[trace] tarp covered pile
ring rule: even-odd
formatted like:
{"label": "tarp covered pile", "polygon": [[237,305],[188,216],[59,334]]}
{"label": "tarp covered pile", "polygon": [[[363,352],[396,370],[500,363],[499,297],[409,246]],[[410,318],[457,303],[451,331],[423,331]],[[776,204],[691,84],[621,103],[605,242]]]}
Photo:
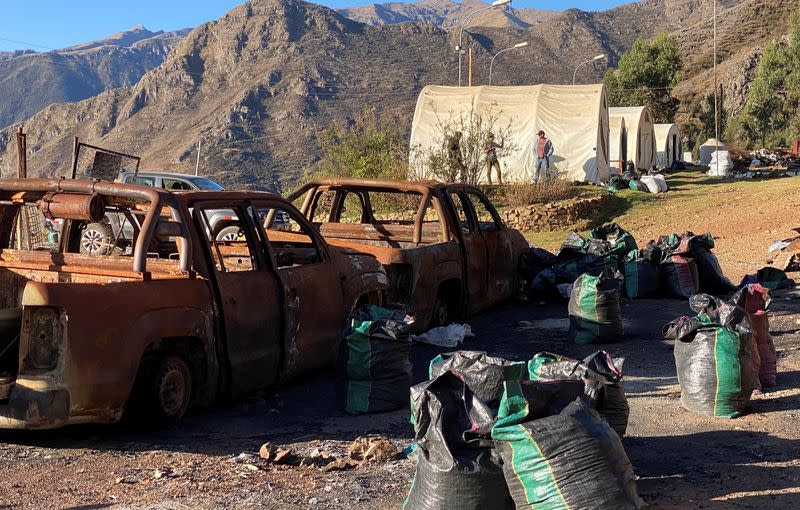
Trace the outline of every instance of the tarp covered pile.
{"label": "tarp covered pile", "polygon": [[341,382],[340,393],[346,412],[353,414],[374,413],[396,410],[405,406],[408,401],[407,388],[411,386],[412,366],[409,357],[411,346],[411,340],[408,333],[413,320],[400,311],[391,310],[372,305],[365,305],[351,313],[337,364],[337,371]]}
{"label": "tarp covered pile", "polygon": [[733,418],[741,414],[749,402],[752,392],[758,388],[757,359],[758,353],[744,305],[747,291],[741,290],[729,302],[706,294],[699,294],[692,297],[689,304],[698,315],[694,317],[681,317],[664,326],[664,337],[675,340],[674,353],[678,379],[681,389],[681,403],[687,410],[704,415]]}
{"label": "tarp covered pile", "polygon": [[[639,508],[643,504],[638,496],[631,466],[620,440],[627,423],[627,404],[621,384],[623,360],[613,358],[602,350],[580,362],[552,353],[540,353],[528,362],[515,362],[474,351],[459,351],[438,356],[432,360],[429,368],[430,380],[413,387],[411,392],[412,410],[418,464],[404,508],[413,510],[507,508]],[[613,430],[601,416],[614,425]]]}
{"label": "tarp covered pile", "polygon": [[[713,253],[714,239],[710,234],[696,235],[691,232],[662,236],[656,241],[650,241],[645,248],[639,249],[632,235],[615,223],[592,230],[586,238],[572,231],[555,255],[538,248],[532,248],[524,263],[532,297],[539,299],[569,299],[575,303],[582,301],[587,304],[593,295],[590,287],[581,295],[580,289],[591,286],[607,289],[611,280],[620,280],[621,289],[628,298],[642,298],[660,295],[686,299],[700,292],[722,295],[731,294],[736,288],[724,275],[717,259]],[[576,290],[577,280],[582,274],[596,278],[582,278],[580,288]],[[613,306],[613,301],[605,301]]]}

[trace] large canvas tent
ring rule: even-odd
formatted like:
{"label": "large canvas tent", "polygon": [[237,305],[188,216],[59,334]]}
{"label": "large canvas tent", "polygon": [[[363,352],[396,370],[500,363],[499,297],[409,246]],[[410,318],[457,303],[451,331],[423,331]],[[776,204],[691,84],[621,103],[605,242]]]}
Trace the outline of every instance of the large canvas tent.
{"label": "large canvas tent", "polygon": [[468,118],[471,111],[484,119],[495,118],[493,131],[509,130],[505,142],[512,149],[500,159],[505,182],[530,182],[535,174],[537,132],[542,129],[553,143],[554,151],[551,163],[561,176],[574,180],[593,182],[603,182],[609,178],[608,152],[608,112],[605,88],[602,84],[573,86],[561,85],[452,87],[446,86],[425,86],[419,95],[412,125],[410,145],[415,174],[433,178],[425,156],[431,149],[435,150],[444,146],[443,125],[458,125],[460,120]]}
{"label": "large canvas tent", "polygon": [[627,153],[628,161],[632,161],[638,169],[648,169],[656,164],[655,134],[653,124],[653,117],[648,107],[642,106],[640,107],[619,107],[609,108],[609,119],[624,117],[627,134]]}
{"label": "large canvas tent", "polygon": [[709,138],[706,142],[701,145],[699,149],[700,163],[701,166],[709,166],[712,156],[712,154],[716,151],[718,146],[720,150],[727,150],[726,144],[713,138]]}
{"label": "large canvas tent", "polygon": [[666,168],[670,167],[675,161],[679,161],[682,156],[680,150],[680,132],[676,124],[655,124],[654,127],[657,152],[657,165]]}
{"label": "large canvas tent", "polygon": [[617,168],[621,171],[624,171],[625,163],[627,160],[627,131],[624,117],[620,116],[613,117],[609,116],[609,134],[610,146],[609,155],[611,168]]}

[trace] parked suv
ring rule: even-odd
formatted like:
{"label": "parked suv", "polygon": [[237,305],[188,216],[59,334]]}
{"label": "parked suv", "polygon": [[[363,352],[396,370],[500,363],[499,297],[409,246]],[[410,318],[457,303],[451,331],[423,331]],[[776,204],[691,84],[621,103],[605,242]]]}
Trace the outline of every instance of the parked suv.
{"label": "parked suv", "polygon": [[[138,223],[136,216],[116,214],[112,213],[107,215],[100,221],[87,224],[82,231],[80,246],[81,253],[94,254],[109,254],[113,247],[118,247],[127,243],[129,247]],[[221,185],[207,177],[167,172],[122,172],[118,178],[118,182],[148,186],[176,192],[187,191],[220,191],[225,190]],[[233,210],[221,209],[209,212],[209,222],[214,239],[222,241],[236,241],[242,234],[238,218]],[[271,228],[286,230],[290,228],[290,219],[285,213],[280,212],[275,215]],[[161,247],[168,240],[155,236],[147,250],[153,254],[161,254]]]}

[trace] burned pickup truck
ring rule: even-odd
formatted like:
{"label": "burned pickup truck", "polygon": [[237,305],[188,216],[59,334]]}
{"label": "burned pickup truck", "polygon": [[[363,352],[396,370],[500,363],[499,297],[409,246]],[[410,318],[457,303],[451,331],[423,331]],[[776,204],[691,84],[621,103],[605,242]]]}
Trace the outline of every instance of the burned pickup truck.
{"label": "burned pickup truck", "polygon": [[[285,200],[267,193],[224,191],[190,191],[179,194],[142,186],[74,180],[0,180],[0,428],[51,428],[74,423],[118,421],[126,409],[144,413],[148,420],[178,420],[193,403],[208,403],[220,397],[242,395],[335,361],[345,315],[358,302],[380,302],[388,280],[376,258],[329,246],[311,224]],[[82,230],[108,215],[116,215],[132,227],[121,229],[109,249],[94,253],[81,252]],[[219,240],[213,235],[208,215],[219,209],[232,209],[240,220],[240,234],[235,240]],[[291,217],[291,230],[264,228],[277,213]],[[55,218],[63,225],[57,237],[43,227]],[[159,251],[150,251],[154,236],[159,238]]]}
{"label": "burned pickup truck", "polygon": [[288,197],[319,230],[329,243],[375,255],[386,269],[389,279],[388,301],[390,305],[400,305],[416,318],[416,327],[421,328],[441,325],[479,311],[515,295],[520,289],[519,265],[522,254],[528,250],[528,244],[519,232],[504,225],[496,210],[482,192],[473,186],[425,181],[417,182],[343,178],[309,182]]}

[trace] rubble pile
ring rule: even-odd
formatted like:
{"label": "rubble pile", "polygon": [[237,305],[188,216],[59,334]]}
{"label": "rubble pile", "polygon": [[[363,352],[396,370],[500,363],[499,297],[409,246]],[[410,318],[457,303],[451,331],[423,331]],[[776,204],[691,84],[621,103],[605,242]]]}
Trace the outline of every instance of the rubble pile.
{"label": "rubble pile", "polygon": [[790,149],[780,148],[764,148],[756,150],[732,154],[733,168],[732,177],[740,179],[783,177],[800,175],[800,156],[791,153]]}

